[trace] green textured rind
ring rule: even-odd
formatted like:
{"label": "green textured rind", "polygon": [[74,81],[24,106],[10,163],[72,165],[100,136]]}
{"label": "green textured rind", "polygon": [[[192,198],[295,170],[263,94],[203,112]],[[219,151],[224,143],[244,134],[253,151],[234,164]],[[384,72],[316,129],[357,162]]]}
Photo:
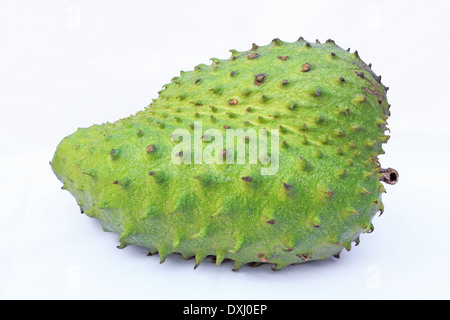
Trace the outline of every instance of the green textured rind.
{"label": "green textured rind", "polygon": [[[385,135],[389,106],[386,97],[386,87],[357,54],[343,50],[332,41],[325,43],[310,43],[302,39],[291,44],[276,39],[266,46],[255,46],[245,53],[233,50],[230,59],[213,59],[210,65],[201,65],[172,79],[148,107],[134,115],[116,122],[82,128],[61,141],[51,163],[54,172],[87,215],[100,220],[105,230],[120,234],[120,246],[139,245],[159,253],[162,261],[173,252],[181,253],[185,258],[196,256],[196,266],[208,255],[214,255],[218,265],[225,259],[235,260],[235,269],[249,262],[273,263],[275,271],[290,264],[330,258],[345,248],[349,250],[361,233],[373,231],[372,218],[382,209],[379,156],[383,152],[382,145],[390,137]],[[220,129],[225,137],[225,128],[279,129],[280,155],[278,172],[273,175],[261,175],[261,164],[176,164],[171,162],[171,152],[178,143],[172,135],[177,128],[184,128],[193,133],[194,121],[201,121],[203,132],[209,129]],[[210,142],[203,141],[203,149]]]}

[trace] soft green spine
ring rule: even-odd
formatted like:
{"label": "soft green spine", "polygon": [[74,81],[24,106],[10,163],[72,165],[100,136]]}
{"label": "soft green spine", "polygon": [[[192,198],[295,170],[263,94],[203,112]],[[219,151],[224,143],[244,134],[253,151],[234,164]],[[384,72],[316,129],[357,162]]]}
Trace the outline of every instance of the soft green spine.
{"label": "soft green spine", "polygon": [[[357,54],[344,51],[331,40],[324,43],[310,43],[302,39],[291,44],[275,39],[267,46],[252,46],[250,51],[238,52],[234,50],[228,60],[213,59],[210,65],[203,64],[172,79],[146,109],[126,119],[82,129],[64,139],[57,148],[52,163],[53,170],[87,215],[99,219],[106,230],[120,234],[120,248],[132,244],[149,248],[152,253],[158,252],[162,262],[172,252],[179,252],[186,258],[196,256],[196,266],[208,255],[216,256],[217,265],[227,258],[235,261],[235,270],[247,263],[272,263],[275,270],[291,264],[337,256],[343,248],[350,249],[352,242],[359,243],[359,234],[373,231],[372,218],[382,207],[378,155],[383,152],[381,146],[389,137],[384,135],[389,110],[385,86]],[[279,171],[274,175],[260,175],[261,164],[173,164],[170,157],[172,148],[178,143],[170,136],[179,127],[193,132],[194,121],[202,121],[203,130],[220,128],[225,136],[225,128],[280,129],[280,150]],[[252,177],[248,182],[242,177]]]}

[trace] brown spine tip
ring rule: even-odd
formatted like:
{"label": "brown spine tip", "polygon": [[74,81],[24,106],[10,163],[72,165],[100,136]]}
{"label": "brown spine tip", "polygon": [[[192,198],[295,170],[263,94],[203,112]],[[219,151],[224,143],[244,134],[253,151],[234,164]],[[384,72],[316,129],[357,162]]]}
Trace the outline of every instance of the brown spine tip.
{"label": "brown spine tip", "polygon": [[398,172],[395,169],[389,168],[385,169],[381,169],[380,171],[383,175],[380,179],[380,181],[388,184],[393,185],[397,183],[398,181],[399,176]]}
{"label": "brown spine tip", "polygon": [[287,80],[283,80],[282,83],[283,86],[287,84],[289,82]]}
{"label": "brown spine tip", "polygon": [[274,46],[280,46],[284,43],[278,38],[274,38],[272,41],[272,42]]}
{"label": "brown spine tip", "polygon": [[258,256],[261,262],[266,263],[269,261],[264,257],[264,253],[258,253]]}
{"label": "brown spine tip", "polygon": [[154,150],[155,152],[156,147],[153,145],[148,145],[146,148],[146,152],[149,153],[153,152]]}
{"label": "brown spine tip", "polygon": [[238,100],[236,99],[230,99],[229,101],[228,99],[228,104],[231,105],[237,105],[238,104]]}
{"label": "brown spine tip", "polygon": [[364,78],[364,73],[356,71],[355,72],[355,73],[358,77],[363,78]]}
{"label": "brown spine tip", "polygon": [[265,73],[262,73],[255,75],[254,80],[254,85],[259,86],[263,83],[264,83],[265,79],[267,75]]}
{"label": "brown spine tip", "polygon": [[302,65],[302,67],[301,71],[303,72],[307,72],[311,70],[311,65],[308,63],[306,63]]}
{"label": "brown spine tip", "polygon": [[287,184],[284,182],[282,182],[284,189],[288,191],[292,189],[292,186],[288,184]]}
{"label": "brown spine tip", "polygon": [[250,176],[247,176],[240,178],[244,181],[248,182],[252,182],[253,180]]}
{"label": "brown spine tip", "polygon": [[253,43],[252,45],[252,49],[250,50],[254,50],[253,51],[258,49],[259,47],[257,44]]}
{"label": "brown spine tip", "polygon": [[296,256],[300,258],[303,262],[305,262],[311,259],[308,255],[307,253],[303,253],[301,254],[296,254]]}
{"label": "brown spine tip", "polygon": [[266,222],[267,223],[271,225],[274,225],[275,223],[274,219],[271,219]]}

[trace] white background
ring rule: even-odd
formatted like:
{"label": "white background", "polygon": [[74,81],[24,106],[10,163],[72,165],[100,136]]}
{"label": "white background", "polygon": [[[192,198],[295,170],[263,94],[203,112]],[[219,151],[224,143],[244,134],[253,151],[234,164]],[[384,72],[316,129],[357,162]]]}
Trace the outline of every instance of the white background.
{"label": "white background", "polygon": [[[450,53],[450,2],[446,1],[238,1],[234,0],[174,1],[2,1],[0,8],[0,297],[4,299],[444,299],[450,298],[449,249],[450,239],[449,180]],[[145,249],[130,246],[119,251],[117,235],[103,232],[98,221],[81,215],[74,199],[67,191],[60,190],[61,185],[50,169],[49,162],[59,141],[79,128],[127,117],[148,105],[160,89],[182,70],[192,70],[198,63],[210,63],[210,57],[229,58],[229,49],[248,50],[253,42],[264,46],[276,37],[290,43],[301,36],[310,41],[334,39],[340,47],[356,50],[390,88],[388,94],[392,115],[388,122],[391,136],[381,160],[381,166],[397,168],[401,180],[383,195],[385,214],[374,218],[375,232],[361,236],[361,244],[349,252],[343,251],[340,259],[288,267],[276,273],[265,266],[232,272],[232,264],[226,263],[218,267],[207,261],[193,271],[194,260],[185,261],[176,254],[160,265],[158,256],[147,257]]]}

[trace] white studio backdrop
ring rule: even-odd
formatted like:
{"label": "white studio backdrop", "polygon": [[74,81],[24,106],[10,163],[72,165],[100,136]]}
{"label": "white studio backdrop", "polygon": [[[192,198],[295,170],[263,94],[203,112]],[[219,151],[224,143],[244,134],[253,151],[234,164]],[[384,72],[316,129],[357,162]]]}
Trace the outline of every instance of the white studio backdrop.
{"label": "white studio backdrop", "polygon": [[[449,299],[450,276],[448,271],[450,210],[448,205],[449,187],[450,106],[448,101],[450,44],[448,40],[450,5],[448,1],[214,1],[24,1],[0,0],[0,298],[5,299],[395,299]],[[231,264],[215,265],[204,261],[194,272],[194,263],[173,255],[160,265],[158,256],[146,257],[147,250],[135,247],[117,250],[118,238],[113,234],[103,232],[98,222],[80,214],[75,201],[69,193],[60,189],[61,185],[50,169],[49,162],[59,141],[80,127],[117,120],[135,113],[148,105],[160,89],[182,70],[192,70],[198,63],[210,63],[209,58],[229,58],[229,49],[246,50],[254,43],[265,45],[275,37],[292,43],[301,36],[310,41],[333,39],[341,47],[357,51],[390,88],[388,95],[392,114],[388,122],[392,137],[384,147],[386,154],[380,157],[382,166],[398,169],[400,176],[398,185],[386,187],[384,215],[374,218],[375,232],[362,236],[360,246],[342,254],[340,259],[288,267],[278,272],[272,272],[269,267],[245,268],[233,273]]]}

